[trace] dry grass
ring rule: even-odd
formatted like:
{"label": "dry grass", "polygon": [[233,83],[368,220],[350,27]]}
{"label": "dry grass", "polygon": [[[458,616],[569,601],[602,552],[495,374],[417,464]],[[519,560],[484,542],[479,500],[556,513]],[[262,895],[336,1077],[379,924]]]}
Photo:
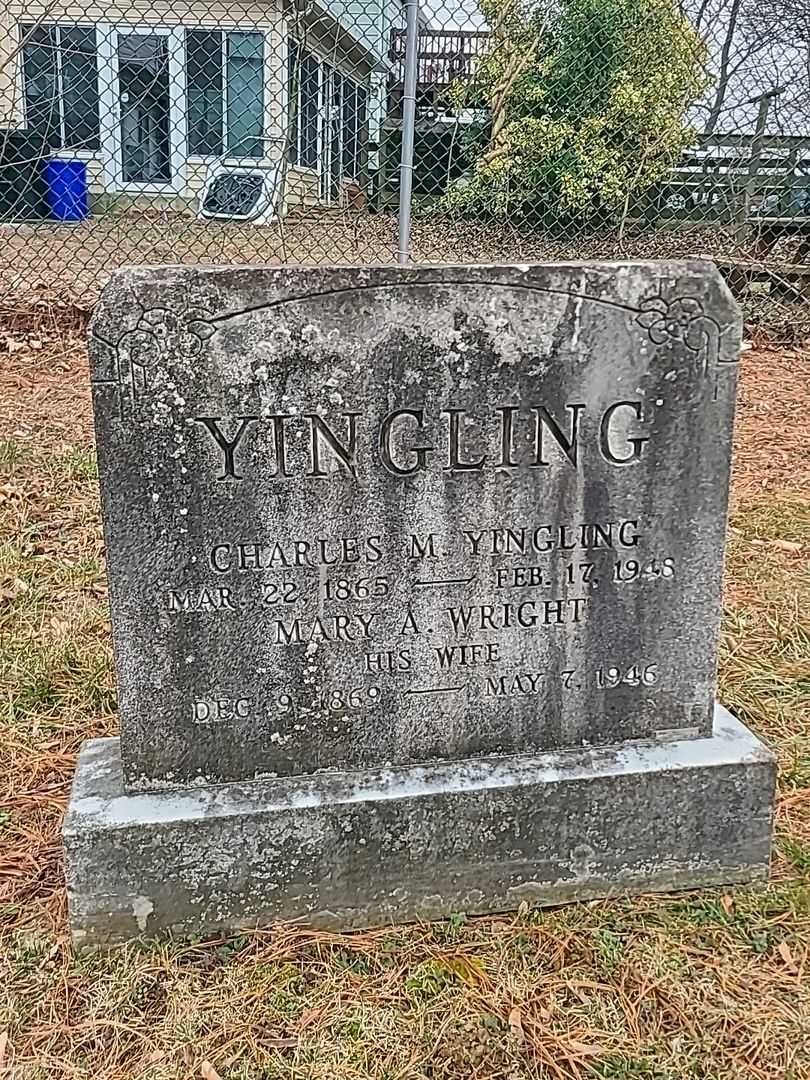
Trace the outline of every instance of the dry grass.
{"label": "dry grass", "polygon": [[135,945],[105,953],[74,956],[68,945],[58,832],[80,741],[115,731],[115,710],[101,539],[80,311],[57,310],[52,300],[8,321],[0,352],[0,1034],[0,1075],[5,1080],[141,1080],[506,1080],[589,1078],[613,1080],[805,1080],[810,1072],[810,634],[801,620],[810,603],[809,446],[804,428],[810,407],[810,359],[806,353],[763,350],[746,353],[737,445],[721,671],[722,698],[772,743],[781,761],[777,843],[770,886],[570,906],[467,921],[461,914],[443,923],[336,936],[285,926],[224,940]]}
{"label": "dry grass", "polygon": [[[260,225],[198,221],[192,210],[162,210],[155,207],[129,206],[122,203],[79,223],[0,224],[0,300],[27,298],[33,289],[70,289],[74,295],[94,297],[116,267],[129,264],[199,263],[218,264],[390,264],[396,261],[398,220],[395,215],[322,208],[293,212],[280,223]],[[722,259],[747,259],[747,239],[741,243],[734,230],[715,223],[671,222],[655,227],[634,226],[621,237],[616,229],[573,231],[558,237],[538,228],[472,220],[438,212],[425,213],[418,208],[413,220],[411,251],[413,261],[427,263],[523,262],[580,259],[670,259],[707,256]],[[810,340],[810,302],[791,303],[759,284],[742,298],[749,322],[784,343],[805,344]],[[796,238],[780,240],[771,254],[771,264],[778,274],[795,261]]]}

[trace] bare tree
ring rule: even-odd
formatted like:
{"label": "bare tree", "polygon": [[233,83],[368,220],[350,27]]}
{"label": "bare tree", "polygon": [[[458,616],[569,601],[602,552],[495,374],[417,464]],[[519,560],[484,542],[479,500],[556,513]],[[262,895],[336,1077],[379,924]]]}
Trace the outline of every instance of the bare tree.
{"label": "bare tree", "polygon": [[742,4],[742,0],[731,0],[731,5],[727,15],[726,27],[721,49],[719,69],[714,99],[706,124],[706,132],[713,132],[723,109],[729,84],[731,60]]}
{"label": "bare tree", "polygon": [[703,118],[698,124],[708,135],[729,128],[752,128],[757,118],[751,101],[779,86],[788,91],[771,113],[769,127],[778,124],[782,109],[796,113],[806,111],[798,104],[810,87],[807,57],[810,46],[810,7],[807,0],[691,0],[687,5],[686,15],[699,30],[709,49],[709,68],[714,77],[712,92],[700,108]]}

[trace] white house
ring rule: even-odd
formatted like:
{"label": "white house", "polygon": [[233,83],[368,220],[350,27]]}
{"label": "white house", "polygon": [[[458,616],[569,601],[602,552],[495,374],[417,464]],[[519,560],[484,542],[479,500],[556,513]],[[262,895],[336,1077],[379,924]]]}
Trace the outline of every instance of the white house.
{"label": "white house", "polygon": [[386,59],[391,27],[401,20],[400,0],[319,0],[286,4],[279,0],[12,0],[0,6],[0,127],[36,130],[53,154],[87,160],[92,193],[195,199],[214,163],[265,163],[285,158],[286,205],[339,202],[346,182],[364,178],[385,104]]}

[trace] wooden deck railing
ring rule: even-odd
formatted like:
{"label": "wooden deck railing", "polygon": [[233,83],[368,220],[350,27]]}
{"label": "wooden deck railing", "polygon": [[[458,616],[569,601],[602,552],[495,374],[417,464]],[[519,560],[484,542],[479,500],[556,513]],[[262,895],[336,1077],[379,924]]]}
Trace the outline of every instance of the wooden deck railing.
{"label": "wooden deck railing", "polygon": [[[452,29],[435,30],[423,29],[419,35],[417,87],[417,108],[422,110],[435,108],[439,102],[443,91],[455,81],[470,77],[473,71],[475,59],[484,53],[490,36],[487,31]],[[391,64],[388,81],[388,118],[401,118],[405,60],[405,30],[394,29],[391,34],[389,57]]]}

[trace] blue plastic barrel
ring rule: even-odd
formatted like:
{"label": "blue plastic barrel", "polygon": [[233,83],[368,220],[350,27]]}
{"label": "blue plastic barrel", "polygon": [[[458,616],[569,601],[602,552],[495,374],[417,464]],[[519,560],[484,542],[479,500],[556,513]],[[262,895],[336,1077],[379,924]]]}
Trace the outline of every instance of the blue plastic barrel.
{"label": "blue plastic barrel", "polygon": [[62,222],[74,222],[83,220],[89,216],[89,200],[86,162],[76,160],[63,160],[53,159],[45,162],[43,171],[46,190],[46,201],[52,217]]}

